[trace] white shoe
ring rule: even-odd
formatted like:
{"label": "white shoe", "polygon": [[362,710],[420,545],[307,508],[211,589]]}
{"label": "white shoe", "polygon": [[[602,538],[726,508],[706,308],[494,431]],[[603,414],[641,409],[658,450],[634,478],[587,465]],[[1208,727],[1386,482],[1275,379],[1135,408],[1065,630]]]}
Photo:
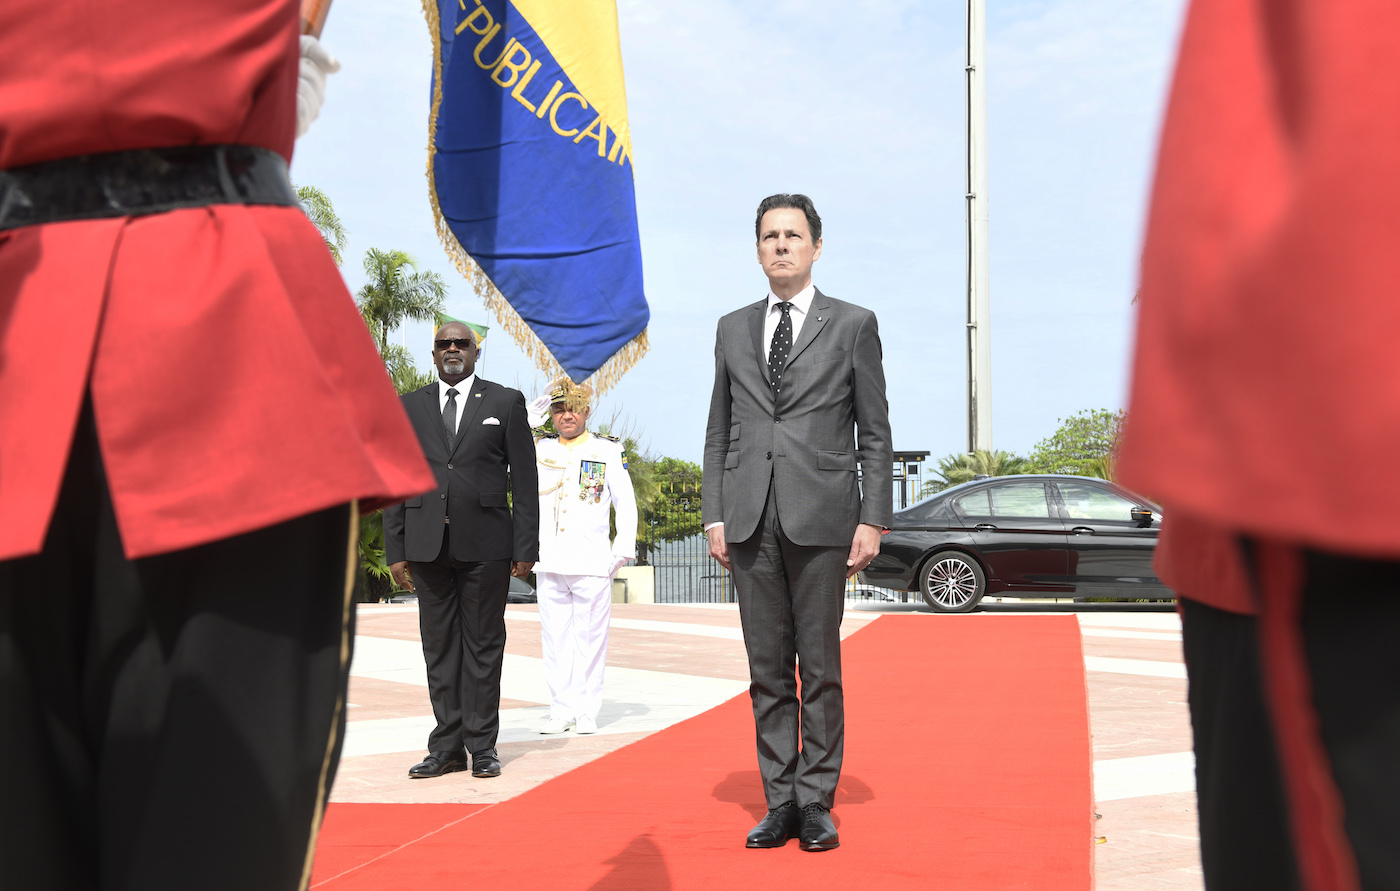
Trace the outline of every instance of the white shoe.
{"label": "white shoe", "polygon": [[587,716],[581,716],[577,718],[576,733],[581,734],[592,734],[597,732],[598,727],[595,719]]}
{"label": "white shoe", "polygon": [[549,718],[540,728],[540,734],[557,734],[565,732],[576,723],[572,719],[554,718]]}

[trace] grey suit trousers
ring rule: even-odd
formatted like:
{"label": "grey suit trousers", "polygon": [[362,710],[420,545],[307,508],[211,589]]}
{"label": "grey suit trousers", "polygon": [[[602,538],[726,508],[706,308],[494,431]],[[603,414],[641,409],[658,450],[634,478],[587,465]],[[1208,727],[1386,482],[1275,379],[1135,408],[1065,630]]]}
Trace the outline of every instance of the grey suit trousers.
{"label": "grey suit trousers", "polygon": [[[815,802],[830,810],[839,778],[844,746],[844,712],[839,630],[844,608],[845,569],[850,547],[795,545],[782,530],[772,484],[759,527],[750,539],[728,545],[751,676],[750,692],[755,720],[760,771],[769,810],[793,800],[800,806]],[[796,670],[801,669],[801,700],[799,706]]]}

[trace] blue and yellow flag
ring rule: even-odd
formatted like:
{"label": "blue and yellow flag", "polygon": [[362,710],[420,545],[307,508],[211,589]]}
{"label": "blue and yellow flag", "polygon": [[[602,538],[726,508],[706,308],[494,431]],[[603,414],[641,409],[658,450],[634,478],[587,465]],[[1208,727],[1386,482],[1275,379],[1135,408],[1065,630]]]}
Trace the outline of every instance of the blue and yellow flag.
{"label": "blue and yellow flag", "polygon": [[563,372],[578,383],[589,377],[597,390],[607,389],[646,352],[649,311],[644,294],[626,102],[615,0],[423,0],[435,46],[428,176],[438,232],[450,256],[509,333],[547,374]]}

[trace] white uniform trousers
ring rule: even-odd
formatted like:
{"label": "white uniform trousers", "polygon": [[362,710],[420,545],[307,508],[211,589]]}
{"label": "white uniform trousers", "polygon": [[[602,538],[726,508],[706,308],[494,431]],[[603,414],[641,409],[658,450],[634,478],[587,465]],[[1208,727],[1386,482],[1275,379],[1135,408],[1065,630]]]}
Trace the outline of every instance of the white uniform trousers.
{"label": "white uniform trousers", "polygon": [[551,697],[551,718],[569,720],[584,716],[596,720],[601,705],[611,606],[611,579],[605,576],[574,575],[540,572],[536,575],[538,605],[541,623],[543,660],[546,678]]}

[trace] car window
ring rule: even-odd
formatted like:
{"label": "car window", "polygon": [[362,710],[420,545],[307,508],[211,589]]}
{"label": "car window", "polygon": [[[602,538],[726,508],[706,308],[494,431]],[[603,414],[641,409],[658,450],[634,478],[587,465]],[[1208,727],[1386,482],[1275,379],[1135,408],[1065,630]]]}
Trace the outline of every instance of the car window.
{"label": "car window", "polygon": [[1035,518],[1050,518],[1050,513],[1043,483],[1009,483],[982,488],[961,497],[954,502],[957,512],[965,516],[989,516]]}
{"label": "car window", "polygon": [[1136,505],[1131,501],[1110,490],[1089,484],[1072,482],[1057,482],[1069,517],[1075,519],[1132,522],[1131,511]]}
{"label": "car window", "polygon": [[987,489],[983,488],[963,496],[954,501],[955,510],[961,515],[984,516],[991,516],[991,510]]}
{"label": "car window", "polygon": [[1042,483],[1014,483],[988,487],[993,516],[1033,518],[1048,518],[1050,514],[1044,487]]}

